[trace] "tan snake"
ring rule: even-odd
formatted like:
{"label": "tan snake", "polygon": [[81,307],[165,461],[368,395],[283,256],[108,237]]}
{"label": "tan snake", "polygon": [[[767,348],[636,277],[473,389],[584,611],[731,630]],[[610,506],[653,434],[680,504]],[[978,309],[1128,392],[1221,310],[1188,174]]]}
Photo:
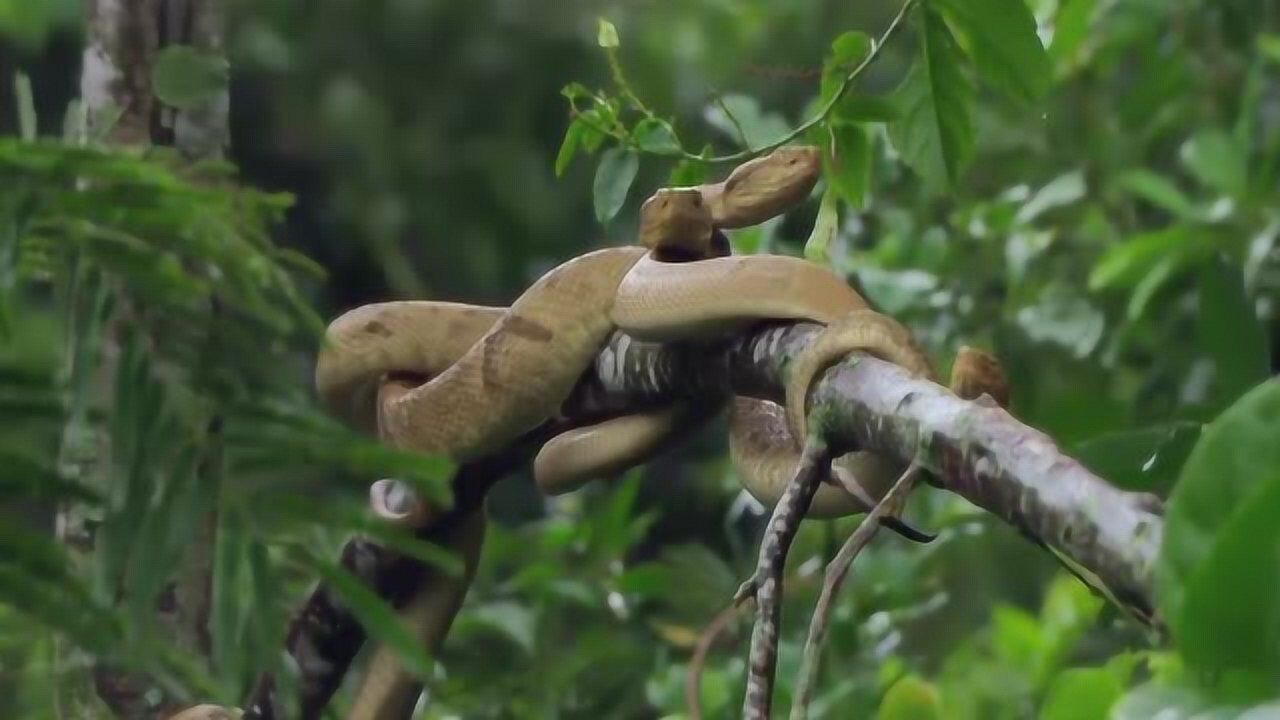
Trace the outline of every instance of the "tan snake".
{"label": "tan snake", "polygon": [[[659,191],[644,205],[640,234],[644,247],[619,247],[593,251],[558,266],[539,279],[507,309],[430,301],[403,301],[366,305],[338,317],[330,326],[315,369],[318,393],[330,410],[357,427],[378,431],[391,446],[465,461],[498,450],[553,417],[615,329],[641,340],[667,341],[728,335],[760,320],[808,320],[830,328],[797,360],[787,386],[788,414],[772,403],[736,397],[731,416],[731,454],[745,488],[767,507],[778,501],[799,459],[807,388],[820,369],[852,350],[861,350],[927,374],[930,364],[897,322],[871,310],[860,296],[831,271],[801,259],[769,255],[717,257],[713,229],[744,227],[766,220],[807,198],[819,174],[817,148],[788,146],[737,168],[725,182]],[[547,493],[565,492],[592,478],[609,475],[649,458],[683,427],[689,409],[673,406],[572,430],[546,444],[535,462],[536,483]],[[838,457],[829,482],[815,496],[807,515],[830,517],[865,511],[899,475],[902,465],[865,451]],[[386,720],[407,717],[418,686],[384,647],[375,654],[348,717]],[[430,651],[437,650],[469,582],[469,576],[430,583],[400,614]],[[375,495],[375,507],[385,518],[413,524],[429,523],[439,511],[419,503],[394,508]],[[452,546],[463,551],[471,571],[483,534],[483,515],[480,511]],[[388,378],[409,378],[420,384],[378,396]]]}

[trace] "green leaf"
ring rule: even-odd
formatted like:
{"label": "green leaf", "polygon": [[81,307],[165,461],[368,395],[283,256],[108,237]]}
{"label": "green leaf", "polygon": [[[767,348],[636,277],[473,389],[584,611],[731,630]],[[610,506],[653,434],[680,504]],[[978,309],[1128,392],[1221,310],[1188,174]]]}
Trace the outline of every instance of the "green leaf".
{"label": "green leaf", "polygon": [[599,18],[598,23],[597,42],[599,47],[607,49],[617,49],[620,45],[619,36],[616,27],[609,21],[603,18]]}
{"label": "green leaf", "polygon": [[1044,98],[1052,81],[1052,66],[1037,34],[1035,18],[1023,0],[933,0],[931,6],[939,9],[956,33],[967,40],[966,48],[973,57],[979,74],[994,87],[1017,98],[1030,102]]}
{"label": "green leaf", "polygon": [[866,34],[859,31],[846,31],[840,35],[832,42],[829,63],[833,65],[849,65],[861,61],[870,51],[872,47],[872,39]]}
{"label": "green leaf", "polygon": [[1072,351],[1075,357],[1082,358],[1090,354],[1097,346],[1105,330],[1105,316],[1085,299],[1065,292],[1052,290],[1044,292],[1035,305],[1024,307],[1017,312],[1016,323],[1032,341],[1052,343]]}
{"label": "green leaf", "polygon": [[1030,223],[1042,214],[1055,208],[1073,204],[1085,196],[1086,188],[1083,173],[1077,170],[1062,174],[1049,182],[1019,208],[1015,219],[1020,223]]}
{"label": "green leaf", "polygon": [[858,94],[851,92],[845,95],[833,110],[832,121],[861,122],[865,123],[874,122],[887,123],[899,119],[899,110],[892,98]]}
{"label": "green leaf", "polygon": [[1136,322],[1144,316],[1148,306],[1163,288],[1186,269],[1193,256],[1194,245],[1186,245],[1159,258],[1156,264],[1133,288],[1126,309],[1126,317],[1131,321]]}
{"label": "green leaf", "polygon": [[240,600],[243,595],[241,580],[247,560],[249,538],[243,514],[235,508],[227,508],[218,514],[219,525],[215,538],[210,627],[212,638],[213,659],[219,669],[234,677],[248,658],[240,642],[241,611],[244,607]]}
{"label": "green leaf", "polygon": [[227,60],[220,55],[185,45],[172,45],[161,50],[152,69],[153,92],[163,103],[181,109],[191,109],[211,100],[228,89],[229,71]]}
{"label": "green leaf", "polygon": [[[579,115],[580,135],[579,146],[589,154],[593,154],[601,145],[608,136],[600,127],[608,127],[613,120],[606,118],[606,113],[601,108],[606,106],[599,106],[583,112]],[[612,113],[612,109],[607,112]]]}
{"label": "green leaf", "polygon": [[731,94],[723,97],[706,109],[704,115],[707,122],[735,141],[742,143],[749,148],[760,148],[772,144],[790,132],[790,126],[780,115],[763,111],[758,100],[754,96]]}
{"label": "green leaf", "polygon": [[1219,129],[1208,129],[1200,132],[1183,144],[1180,151],[1181,161],[1191,174],[1205,187],[1235,198],[1244,197],[1248,178],[1246,153],[1231,135]]}
{"label": "green leaf", "polygon": [[732,595],[738,582],[735,570],[719,555],[698,542],[664,547],[661,556],[661,567],[667,580],[662,590],[664,607],[667,611],[666,616],[679,622],[695,624],[704,623],[706,618],[712,616],[723,608],[725,593]]}
{"label": "green leaf", "polygon": [[871,180],[872,159],[871,144],[867,133],[861,126],[847,123],[836,123],[831,126],[831,149],[823,155],[827,179],[843,199],[856,208],[862,209]]}
{"label": "green leaf", "polygon": [[1200,435],[1201,424],[1188,422],[1176,422],[1170,424],[1104,434],[1085,441],[1074,448],[1072,454],[1091,470],[1118,487],[1129,490],[1154,492],[1165,496],[1178,477],[1184,464]]}
{"label": "green leaf", "polygon": [[679,161],[668,176],[668,185],[674,187],[686,187],[699,185],[706,181],[708,167],[706,163],[685,158]]}
{"label": "green leaf", "polygon": [[1036,617],[1022,609],[1010,606],[1001,605],[996,607],[992,614],[992,641],[997,655],[1007,663],[1030,670],[1035,668],[1042,662],[1048,648],[1048,641]]}
{"label": "green leaf", "polygon": [[1280,476],[1280,444],[1275,433],[1280,424],[1280,381],[1270,380],[1247,393],[1206,428],[1169,500],[1157,576],[1160,607],[1189,666],[1213,673],[1229,671],[1239,674],[1273,678],[1280,675],[1280,561]]}
{"label": "green leaf", "polygon": [[51,33],[64,29],[80,28],[79,3],[62,0],[0,0],[0,37],[7,43],[13,44],[26,53],[37,54],[43,49]]}
{"label": "green leaf", "polygon": [[554,167],[556,177],[561,177],[571,162],[578,148],[585,125],[575,118],[567,129],[556,157]]}
{"label": "green leaf", "polygon": [[1165,229],[1139,234],[1124,242],[1110,247],[1095,264],[1089,276],[1088,287],[1092,291],[1115,287],[1131,287],[1137,284],[1167,256],[1179,252],[1191,242],[1191,230],[1188,226],[1177,225]]}
{"label": "green leaf", "polygon": [[606,505],[597,509],[587,524],[595,551],[607,557],[618,557],[644,536],[647,526],[657,519],[653,513],[638,513],[635,509],[635,503],[640,489],[639,473],[634,471],[627,474],[622,482],[615,485]]}
{"label": "green leaf", "polygon": [[1265,330],[1245,289],[1242,270],[1220,254],[1204,265],[1199,274],[1199,299],[1198,334],[1201,347],[1214,360],[1217,407],[1226,407],[1245,392],[1270,377],[1270,353]]}
{"label": "green leaf", "polygon": [[228,414],[225,434],[229,442],[237,446],[230,467],[237,472],[256,472],[289,468],[296,470],[300,463],[311,463],[344,469],[354,475],[396,478],[409,484],[423,497],[442,506],[452,504],[451,476],[455,465],[446,458],[395,449],[344,428],[335,421],[308,408],[301,408],[283,403],[260,403],[254,405],[234,406]]}
{"label": "green leaf", "polygon": [[944,187],[956,181],[973,153],[974,133],[971,119],[972,89],[961,69],[962,56],[946,25],[934,11],[924,8],[921,15],[923,26],[921,42],[922,54],[894,95],[901,117],[889,126],[891,139],[906,162],[933,187]]}
{"label": "green leaf", "polygon": [[572,82],[565,85],[561,91],[561,95],[572,101],[592,99],[593,95],[589,89],[581,83],[577,82]]}
{"label": "green leaf", "polygon": [[0,500],[6,501],[22,499],[29,500],[41,500],[52,503],[71,501],[95,505],[103,503],[103,497],[96,489],[62,477],[49,463],[27,452],[14,449],[0,448],[0,466],[5,469],[0,474]]}
{"label": "green leaf", "polygon": [[303,554],[303,558],[313,570],[341,599],[344,605],[349,608],[372,639],[379,641],[391,649],[404,664],[406,669],[420,679],[429,679],[432,669],[432,659],[390,606],[346,569],[330,561]]}
{"label": "green leaf", "polygon": [[0,562],[0,603],[11,606],[49,628],[65,634],[78,645],[91,651],[103,653],[117,651],[122,633],[116,616],[97,606],[84,588],[74,579],[69,578],[55,583],[39,579],[31,571]]}
{"label": "green leaf", "polygon": [[1057,675],[1048,691],[1047,698],[1040,712],[1040,720],[1094,720],[1107,717],[1110,709],[1121,696],[1124,687],[1115,674],[1104,668],[1069,669]]}
{"label": "green leaf", "polygon": [[1188,688],[1163,686],[1153,683],[1147,683],[1127,693],[1113,708],[1110,720],[1151,720],[1156,717],[1162,720],[1189,720],[1193,718],[1210,720],[1199,714],[1208,707],[1206,701],[1196,692]]}
{"label": "green leaf", "polygon": [[804,254],[806,259],[819,264],[828,264],[830,259],[828,252],[829,245],[835,236],[838,228],[838,204],[835,191],[829,187],[823,194],[818,214],[812,231],[804,246]]}
{"label": "green leaf", "polygon": [[1122,174],[1116,180],[1117,186],[1134,194],[1180,218],[1189,218],[1194,216],[1195,210],[1191,200],[1169,180],[1162,176],[1144,169],[1137,169]]}
{"label": "green leaf", "polygon": [[350,505],[329,500],[324,502],[305,497],[298,497],[295,492],[281,493],[262,492],[252,499],[256,508],[275,518],[310,524],[317,524],[329,529],[356,533],[370,537],[383,546],[433,567],[450,576],[460,576],[464,568],[461,558],[447,548],[418,538],[413,534],[369,514],[364,504]]}
{"label": "green leaf", "polygon": [[634,152],[618,148],[611,148],[603,153],[598,164],[593,186],[595,214],[599,222],[606,224],[615,217],[625,203],[627,195],[638,171],[639,165],[638,157]]}
{"label": "green leaf", "polygon": [[1061,572],[1050,585],[1043,600],[1039,619],[1040,625],[1041,655],[1036,667],[1039,671],[1036,679],[1038,684],[1048,681],[1058,670],[1061,662],[1069,657],[1085,632],[1095,625],[1097,617],[1105,602],[1074,576]]}
{"label": "green leaf", "polygon": [[536,616],[531,609],[515,602],[503,602],[499,601],[481,605],[467,611],[460,619],[460,624],[464,626],[483,627],[498,631],[531,656],[536,648]]}
{"label": "green leaf", "polygon": [[681,147],[670,124],[665,121],[654,118],[646,118],[637,124],[632,133],[632,138],[643,151],[658,154],[677,154],[681,151]]}
{"label": "green leaf", "polygon": [[878,720],[941,720],[944,716],[940,695],[936,686],[916,676],[906,676],[894,683],[885,694],[877,713]]}
{"label": "green leaf", "polygon": [[1060,69],[1074,66],[1083,59],[1081,49],[1087,47],[1087,42],[1093,23],[1097,0],[1064,0],[1059,6],[1055,20],[1053,40],[1048,51]]}
{"label": "green leaf", "polygon": [[872,39],[864,33],[856,31],[844,32],[834,40],[831,47],[831,54],[825,62],[820,87],[820,100],[825,103],[831,98],[853,66],[863,59],[871,51]]}
{"label": "green leaf", "polygon": [[1261,33],[1256,36],[1255,45],[1260,55],[1268,59],[1273,63],[1280,64],[1280,34],[1270,33]]}

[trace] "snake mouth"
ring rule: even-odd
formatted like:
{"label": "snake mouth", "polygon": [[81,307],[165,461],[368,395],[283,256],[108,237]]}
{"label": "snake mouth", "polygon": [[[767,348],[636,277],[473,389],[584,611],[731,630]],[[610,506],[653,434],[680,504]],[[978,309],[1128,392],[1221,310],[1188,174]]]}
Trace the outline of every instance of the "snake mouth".
{"label": "snake mouth", "polygon": [[382,384],[387,385],[393,385],[406,386],[411,388],[425,384],[431,380],[430,376],[425,373],[407,370],[392,370],[385,373],[382,379]]}

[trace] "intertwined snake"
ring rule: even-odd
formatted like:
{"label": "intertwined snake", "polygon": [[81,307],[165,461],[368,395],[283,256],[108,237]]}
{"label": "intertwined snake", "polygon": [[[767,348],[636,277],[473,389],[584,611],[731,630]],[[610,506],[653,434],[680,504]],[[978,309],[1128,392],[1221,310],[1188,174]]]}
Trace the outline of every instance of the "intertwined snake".
{"label": "intertwined snake", "polygon": [[[793,474],[805,435],[805,400],[810,383],[823,368],[854,350],[870,353],[931,377],[931,366],[905,329],[894,320],[871,310],[861,296],[829,270],[801,259],[773,255],[727,256],[719,230],[756,225],[807,198],[819,174],[819,152],[813,147],[786,147],[739,167],[724,182],[659,191],[644,204],[639,246],[607,248],[576,257],[545,274],[507,309],[428,301],[388,302],[359,307],[332,321],[316,367],[318,394],[331,411],[358,427],[376,431],[393,447],[466,461],[498,450],[553,418],[606,341],[617,329],[638,340],[667,341],[723,337],[762,320],[807,320],[828,326],[815,343],[796,360],[788,382],[786,415],[776,404],[735,397],[731,414],[731,454],[745,488],[765,505],[775,505]],[[546,444],[535,461],[535,479],[543,491],[556,494],[638,463],[657,452],[692,419],[708,415],[670,406],[569,430]],[[807,511],[809,516],[837,516],[866,511],[902,471],[902,464],[865,451],[841,456]],[[419,687],[389,651],[381,648],[372,659],[349,718],[407,718]],[[436,650],[469,584],[469,575],[432,581],[400,612],[421,643]],[[437,512],[425,503],[390,504],[384,495],[374,495],[375,511],[390,520],[418,525],[431,523]],[[479,510],[450,540],[473,567],[483,535],[483,513]],[[967,382],[963,372],[953,371],[953,388]]]}
{"label": "intertwined snake", "polygon": [[[465,460],[499,448],[559,413],[560,406],[602,345],[617,328],[640,340],[665,341],[726,335],[764,319],[808,320],[829,325],[855,310],[858,320],[839,325],[852,346],[892,360],[927,368],[927,362],[895,320],[869,311],[866,302],[842,280],[821,266],[796,258],[768,255],[724,257],[714,244],[714,229],[754,225],[802,201],[818,178],[819,162],[815,147],[787,147],[741,166],[722,183],[659,191],[644,206],[640,236],[646,247],[608,248],[577,257],[545,274],[508,309],[429,301],[403,301],[362,306],[333,321],[317,365],[317,388],[327,406],[359,428],[380,428],[388,442],[399,447]],[[565,492],[627,459],[631,465],[659,448],[670,434],[672,410],[659,410],[572,431],[548,443],[534,464],[538,485],[548,493]],[[789,476],[787,455],[798,455],[799,445],[760,401],[735,401],[732,449],[746,488],[768,506],[775,502]],[[836,516],[864,510],[900,469],[868,453],[855,453],[841,462],[865,489],[856,498],[834,486],[822,490],[809,511],[812,516]],[[387,404],[380,418],[374,400],[379,381],[389,373],[428,380]],[[803,397],[805,386],[793,383],[788,396]]]}

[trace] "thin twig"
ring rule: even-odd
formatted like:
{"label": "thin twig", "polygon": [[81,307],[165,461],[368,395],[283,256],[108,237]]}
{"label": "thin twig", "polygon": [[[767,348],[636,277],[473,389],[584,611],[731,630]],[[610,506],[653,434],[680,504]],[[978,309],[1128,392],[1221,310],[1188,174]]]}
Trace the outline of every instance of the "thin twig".
{"label": "thin twig", "polygon": [[819,78],[823,73],[824,69],[820,67],[789,67],[751,64],[747,64],[742,67],[747,74],[769,80],[804,81]]}
{"label": "thin twig", "polygon": [[[609,137],[613,137],[621,143],[646,154],[678,158],[712,164],[742,162],[767,153],[791,142],[809,130],[825,121],[861,74],[878,58],[881,50],[898,30],[909,12],[915,6],[916,0],[906,0],[887,28],[875,42],[868,53],[843,79],[835,92],[815,115],[777,140],[758,148],[748,148],[739,152],[716,156],[708,156],[688,152],[682,148],[674,150],[662,150],[644,149],[628,135],[612,132],[588,120],[581,114],[575,112],[576,119]],[[642,112],[646,112],[644,105],[638,101],[628,87],[622,90],[631,102],[636,103]]]}
{"label": "thin twig", "polygon": [[829,475],[832,452],[822,437],[810,437],[806,442],[795,474],[775,507],[762,540],[755,573],[740,588],[735,598],[737,605],[753,595],[756,599],[757,611],[749,653],[747,686],[744,698],[743,713],[744,720],[769,720],[781,617],[782,583],[788,549],[824,476]]}
{"label": "thin twig", "polygon": [[736,616],[742,606],[731,604],[715,616],[700,636],[696,644],[687,669],[685,690],[686,702],[686,710],[691,720],[701,720],[700,691],[700,682],[707,656],[716,639]]}
{"label": "thin twig", "polygon": [[657,116],[648,108],[634,91],[625,77],[618,56],[617,48],[606,48],[606,53],[613,80],[618,89],[627,100],[640,112],[647,118],[657,120]]}
{"label": "thin twig", "polygon": [[714,102],[721,110],[734,128],[742,146],[746,147],[750,147],[750,142],[743,128],[738,120],[726,104],[723,97],[719,92],[714,95]]}
{"label": "thin twig", "polygon": [[[577,108],[569,108],[574,120],[632,149],[647,154],[711,164],[739,163],[773,151],[825,122],[858,78],[878,57],[881,50],[895,34],[908,14],[915,5],[915,0],[906,0],[867,54],[840,82],[840,86],[818,113],[773,142],[759,147],[752,147],[725,155],[703,155],[685,150],[682,146],[675,150],[647,150],[625,132],[612,131],[591,120]],[[624,78],[618,87],[626,99],[649,118],[658,119],[631,90]],[[614,68],[617,62],[610,53],[609,68],[614,71],[614,82],[621,78],[621,68]]]}
{"label": "thin twig", "polygon": [[921,474],[921,467],[913,462],[883,497],[866,515],[835,557],[827,566],[821,591],[813,613],[803,653],[802,662],[794,688],[790,720],[802,720],[806,718],[820,663],[821,652],[825,642],[833,600],[842,585],[855,558],[880,529],[880,519],[894,512],[913,487]]}

